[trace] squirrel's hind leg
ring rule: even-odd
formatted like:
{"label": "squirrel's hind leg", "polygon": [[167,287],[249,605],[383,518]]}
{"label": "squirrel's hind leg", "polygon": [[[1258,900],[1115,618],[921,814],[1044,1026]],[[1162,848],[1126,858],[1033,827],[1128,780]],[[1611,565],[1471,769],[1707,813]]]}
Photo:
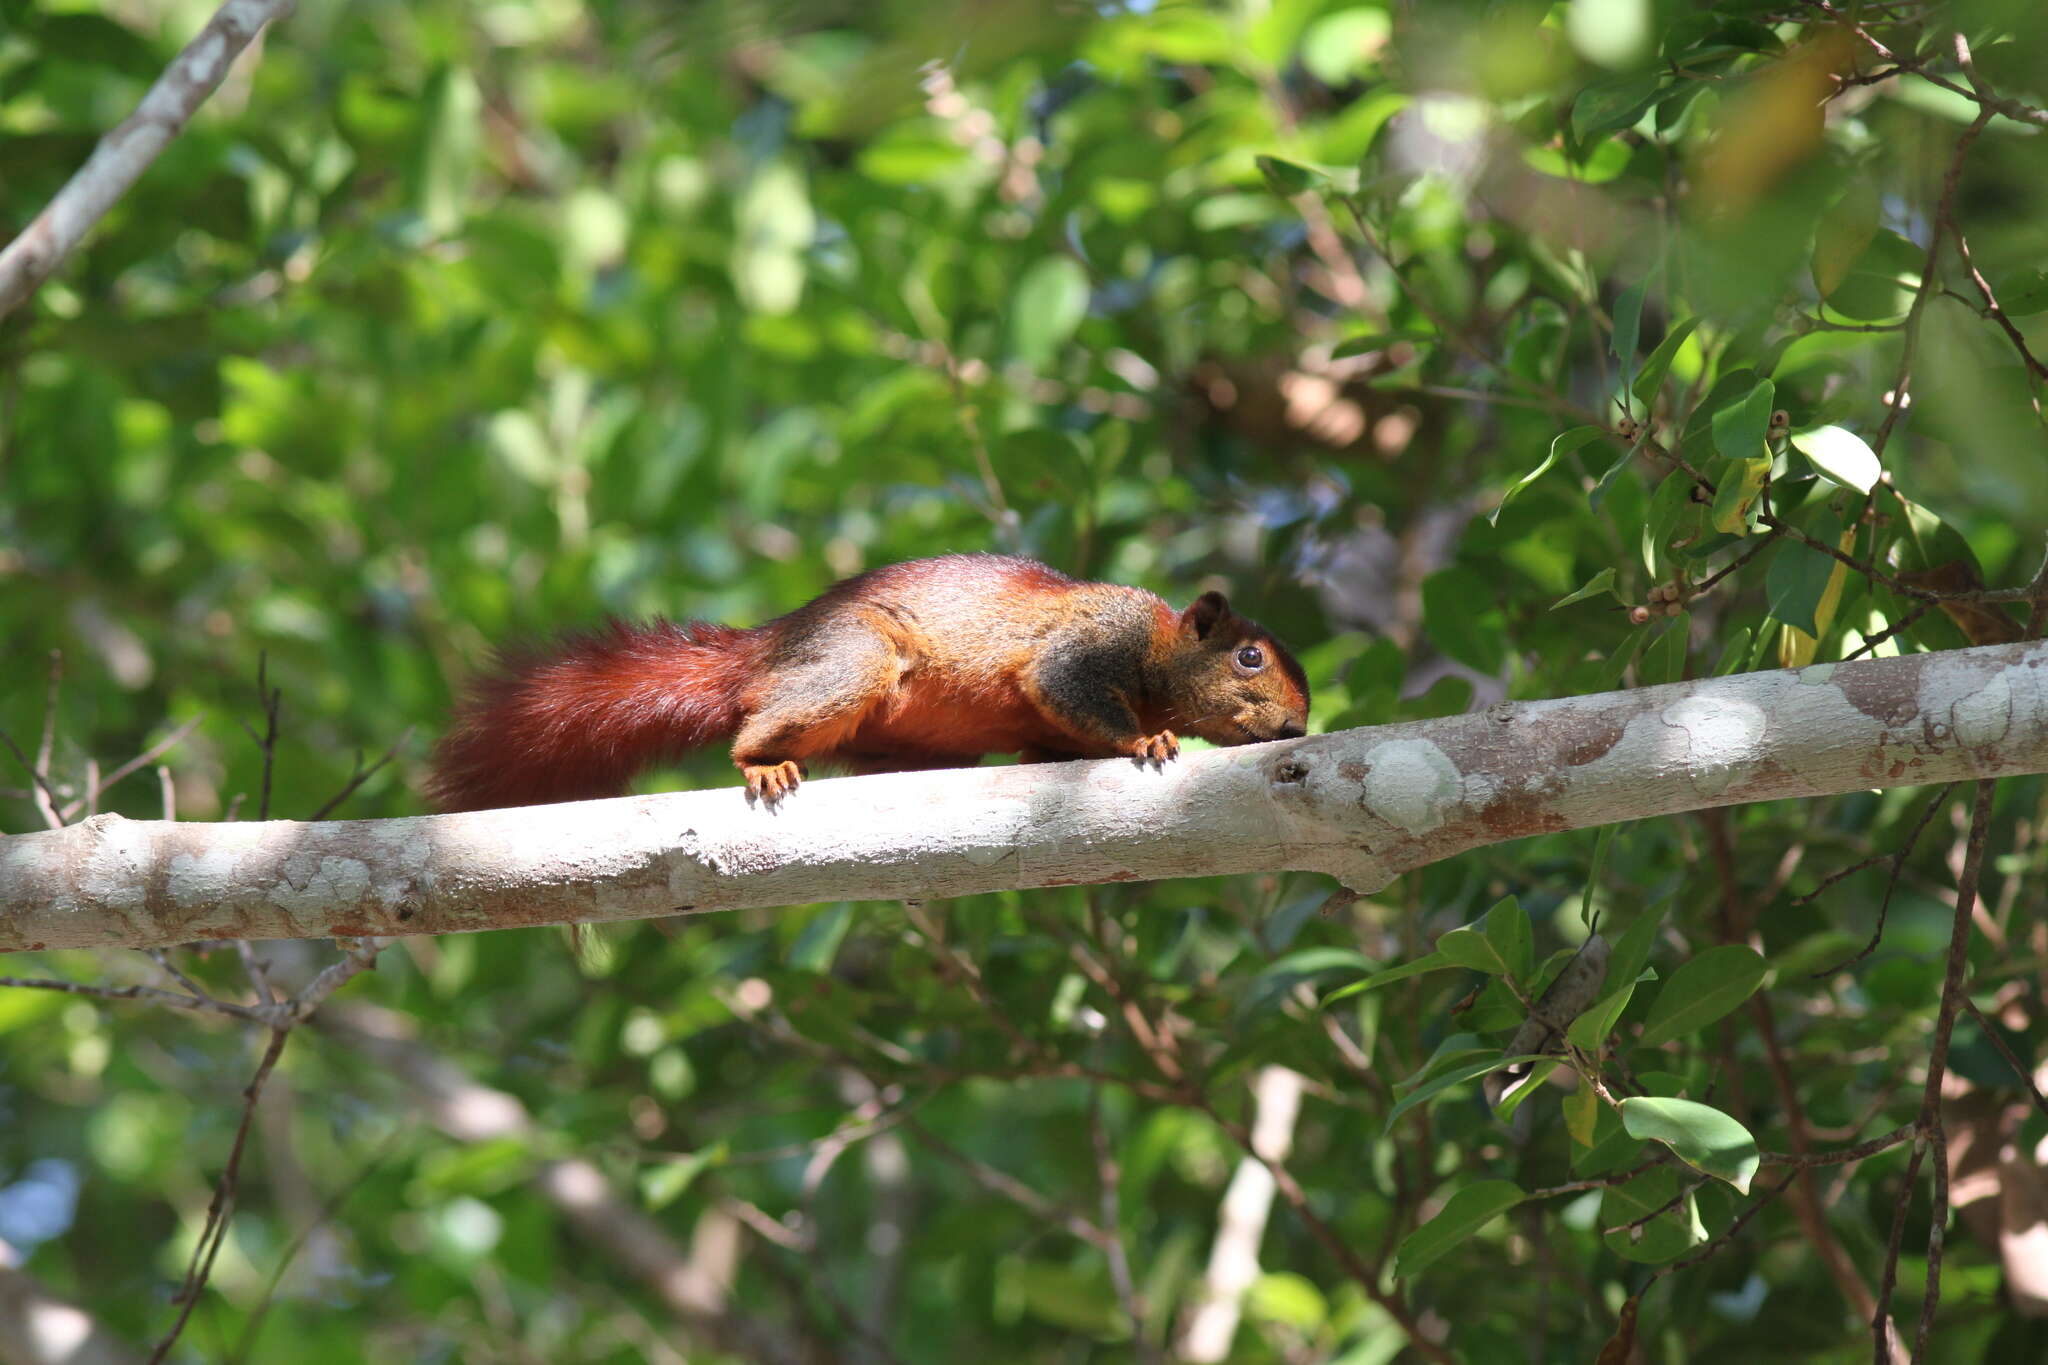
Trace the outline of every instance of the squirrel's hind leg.
{"label": "squirrel's hind leg", "polygon": [[804,776],[804,761],[834,761],[875,708],[893,694],[905,669],[896,642],[875,622],[856,616],[831,621],[777,641],[763,667],[763,682],[747,700],[747,716],[734,737],[732,757],[746,778],[751,796],[772,805],[796,788]]}

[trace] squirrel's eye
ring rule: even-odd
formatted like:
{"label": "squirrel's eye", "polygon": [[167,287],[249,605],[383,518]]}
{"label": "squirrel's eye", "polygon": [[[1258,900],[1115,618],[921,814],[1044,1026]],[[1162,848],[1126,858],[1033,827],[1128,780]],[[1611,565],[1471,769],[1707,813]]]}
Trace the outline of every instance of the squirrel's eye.
{"label": "squirrel's eye", "polygon": [[1254,672],[1264,667],[1266,661],[1264,653],[1259,647],[1249,645],[1237,650],[1235,661],[1238,667],[1248,672]]}

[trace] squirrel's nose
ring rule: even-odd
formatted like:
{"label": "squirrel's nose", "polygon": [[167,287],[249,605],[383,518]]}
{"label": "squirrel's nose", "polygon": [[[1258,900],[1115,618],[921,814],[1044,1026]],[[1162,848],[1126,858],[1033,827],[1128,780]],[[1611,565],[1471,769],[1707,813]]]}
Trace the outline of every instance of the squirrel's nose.
{"label": "squirrel's nose", "polygon": [[1304,737],[1307,733],[1304,725],[1296,724],[1288,724],[1280,727],[1276,735],[1276,739],[1292,739]]}

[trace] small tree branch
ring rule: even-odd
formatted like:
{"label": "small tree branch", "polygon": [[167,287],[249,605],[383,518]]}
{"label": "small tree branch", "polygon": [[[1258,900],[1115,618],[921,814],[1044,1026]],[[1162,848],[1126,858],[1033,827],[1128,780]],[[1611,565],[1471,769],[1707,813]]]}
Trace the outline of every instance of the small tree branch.
{"label": "small tree branch", "polygon": [[1277,1185],[1265,1161],[1284,1161],[1290,1151],[1305,1078],[1286,1067],[1271,1065],[1261,1068],[1253,1082],[1255,1113],[1251,1137],[1257,1155],[1242,1156],[1223,1199],[1208,1265],[1182,1334],[1181,1356],[1191,1362],[1218,1362],[1228,1359],[1239,1326],[1243,1296],[1259,1275],[1259,1254]]}
{"label": "small tree branch", "polygon": [[292,0],[227,0],[146,93],[133,114],[102,139],[87,162],[0,255],[0,318],[27,299],[81,242],[87,232],[140,177],[220,83],[232,63],[264,26],[290,11]]}
{"label": "small tree branch", "polygon": [[2048,643],[2028,642],[1762,672],[1557,700],[1503,704],[1472,714],[1190,755],[1161,769],[1115,760],[898,774],[816,782],[775,810],[752,805],[735,788],[377,822],[174,824],[106,816],[0,841],[0,949],[166,945],[205,939],[405,935],[636,918],[836,900],[925,899],[1021,888],[1280,870],[1319,870],[1361,891],[1470,849],[1533,835],[1750,802],[2048,770]]}

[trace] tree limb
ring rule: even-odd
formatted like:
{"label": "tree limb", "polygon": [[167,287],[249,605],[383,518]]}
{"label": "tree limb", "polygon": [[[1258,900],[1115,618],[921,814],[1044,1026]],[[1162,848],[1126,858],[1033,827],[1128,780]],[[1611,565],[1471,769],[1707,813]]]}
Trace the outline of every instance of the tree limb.
{"label": "tree limb", "polygon": [[133,114],[101,139],[88,161],[0,255],[0,318],[29,297],[78,245],[90,229],[133,184],[180,131],[224,77],[231,64],[264,26],[291,10],[293,0],[227,0],[145,94]]}
{"label": "tree limb", "polygon": [[836,900],[929,899],[1020,888],[1290,869],[1326,872],[1363,891],[1468,849],[1538,834],[1756,801],[2048,770],[2048,643],[2038,641],[1740,675],[1559,700],[1504,704],[1474,714],[1196,754],[1157,770],[1124,760],[884,775],[813,783],[772,812],[727,789],[385,821],[182,824],[104,816],[0,841],[0,950],[173,944],[204,939],[401,935],[624,919]]}

